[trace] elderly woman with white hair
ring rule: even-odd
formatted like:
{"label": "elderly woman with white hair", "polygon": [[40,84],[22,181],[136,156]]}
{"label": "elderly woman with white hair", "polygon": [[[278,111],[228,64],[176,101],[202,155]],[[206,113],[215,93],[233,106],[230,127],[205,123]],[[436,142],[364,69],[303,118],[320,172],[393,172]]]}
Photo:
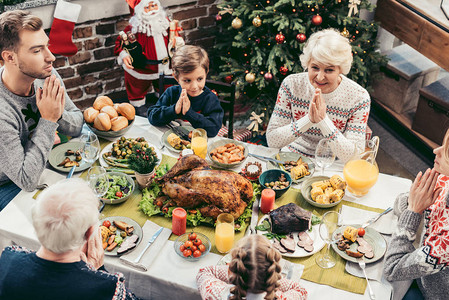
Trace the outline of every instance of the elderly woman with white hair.
{"label": "elderly woman with white hair", "polygon": [[274,110],[267,129],[267,139],[269,147],[280,148],[287,146],[289,150],[310,157],[314,157],[315,149],[320,139],[329,139],[332,150],[340,160],[347,161],[357,152],[364,150],[365,142],[366,127],[370,109],[370,98],[368,92],[362,87],[345,76],[350,70],[352,62],[351,46],[347,38],[342,37],[339,32],[333,29],[327,29],[312,34],[305,46],[300,59],[302,66],[307,72],[291,75],[285,78],[281,85]]}
{"label": "elderly woman with white hair", "polygon": [[104,252],[101,240],[98,223],[98,199],[86,182],[80,179],[66,179],[51,186],[40,194],[32,210],[32,222],[41,245],[38,251],[34,252],[18,246],[6,247],[0,258],[0,299],[90,299],[94,300],[107,299],[137,299],[134,295],[126,290],[123,275],[118,273],[110,274],[103,267]]}

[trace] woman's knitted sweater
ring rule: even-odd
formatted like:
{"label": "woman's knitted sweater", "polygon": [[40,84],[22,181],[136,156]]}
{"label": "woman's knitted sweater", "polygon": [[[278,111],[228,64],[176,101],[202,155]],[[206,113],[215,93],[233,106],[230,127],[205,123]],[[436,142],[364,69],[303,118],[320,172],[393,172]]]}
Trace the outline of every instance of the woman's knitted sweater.
{"label": "woman's knitted sweater", "polygon": [[333,92],[321,95],[326,103],[326,117],[318,123],[311,123],[308,112],[310,104],[316,90],[309,81],[307,73],[299,73],[286,77],[279,90],[275,107],[267,129],[267,139],[269,147],[280,148],[287,146],[290,150],[310,157],[314,157],[315,149],[320,139],[326,138],[330,140],[333,151],[340,160],[347,161],[354,155],[355,151],[362,152],[365,146],[366,127],[370,109],[370,98],[368,92],[355,82],[340,74],[342,79],[339,85]]}
{"label": "woman's knitted sweater", "polygon": [[[437,182],[436,189],[441,187],[442,191],[436,201],[424,211],[423,215],[411,211],[407,209],[408,203],[408,193],[400,194],[396,200],[394,213],[399,215],[398,226],[395,231],[388,247],[386,254],[384,274],[389,281],[406,280],[416,279],[421,291],[426,299],[438,300],[439,299],[448,299],[449,295],[449,269],[447,268],[449,264],[449,208],[448,204],[449,180],[449,176],[440,175]],[[416,249],[413,245],[416,238],[417,232],[420,222],[424,216],[424,227],[423,234],[420,239],[420,247]]]}

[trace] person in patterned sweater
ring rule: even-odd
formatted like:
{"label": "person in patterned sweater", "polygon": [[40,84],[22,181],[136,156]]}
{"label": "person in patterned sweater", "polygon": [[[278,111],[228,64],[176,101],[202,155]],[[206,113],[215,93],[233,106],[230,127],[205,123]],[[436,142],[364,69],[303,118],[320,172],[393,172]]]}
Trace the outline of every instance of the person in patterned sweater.
{"label": "person in patterned sweater", "polygon": [[[428,169],[425,173],[419,172],[408,193],[400,194],[396,200],[394,210],[395,214],[399,216],[398,225],[387,248],[384,272],[388,281],[397,281],[414,280],[404,299],[448,299],[449,289],[449,234],[449,129],[444,138],[442,146],[434,149],[435,161],[433,170]],[[424,219],[424,226],[418,249],[413,244],[417,236],[417,232],[422,219]]]}
{"label": "person in patterned sweater", "polygon": [[40,300],[55,299],[76,300],[80,299],[103,300],[129,300],[138,299],[126,289],[123,275],[119,273],[108,273],[103,267],[104,253],[98,223],[98,199],[86,181],[79,179],[65,179],[49,187],[41,193],[32,209],[32,222],[41,246],[37,252],[31,251],[18,246],[6,247],[0,258],[0,299],[16,300],[23,299],[31,299]]}
{"label": "person in patterned sweater", "polygon": [[196,279],[201,296],[203,300],[243,299],[242,298],[255,300],[260,299],[285,299],[296,300],[307,299],[307,291],[296,282],[283,278],[280,273],[281,269],[280,263],[281,255],[277,250],[273,248],[267,238],[261,235],[251,235],[244,238],[239,242],[238,246],[231,251],[232,259],[229,266],[211,266],[200,269]]}
{"label": "person in patterned sweater", "polygon": [[348,40],[337,31],[333,29],[327,29],[312,34],[305,46],[303,53],[300,57],[301,63],[306,72],[287,76],[282,83],[278,93],[276,104],[267,129],[267,140],[269,147],[280,148],[287,146],[290,151],[296,152],[314,158],[315,149],[320,139],[327,138],[331,143],[331,148],[338,158],[344,162],[349,160],[354,154],[364,151],[365,143],[366,127],[370,109],[370,96],[365,89],[345,76],[350,70],[352,62],[351,47]]}

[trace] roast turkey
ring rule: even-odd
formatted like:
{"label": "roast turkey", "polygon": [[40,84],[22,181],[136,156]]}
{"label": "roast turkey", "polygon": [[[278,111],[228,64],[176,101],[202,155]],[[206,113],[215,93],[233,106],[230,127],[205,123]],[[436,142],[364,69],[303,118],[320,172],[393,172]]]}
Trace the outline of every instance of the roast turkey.
{"label": "roast turkey", "polygon": [[224,212],[232,214],[236,220],[244,211],[248,203],[253,198],[253,190],[251,182],[237,173],[221,170],[213,170],[208,167],[208,163],[203,159],[195,155],[188,155],[182,157],[173,167],[170,171],[160,178],[156,179],[158,183],[162,185],[162,192],[166,195],[178,206],[186,208],[198,208],[203,216],[209,216],[216,219],[219,214]]}

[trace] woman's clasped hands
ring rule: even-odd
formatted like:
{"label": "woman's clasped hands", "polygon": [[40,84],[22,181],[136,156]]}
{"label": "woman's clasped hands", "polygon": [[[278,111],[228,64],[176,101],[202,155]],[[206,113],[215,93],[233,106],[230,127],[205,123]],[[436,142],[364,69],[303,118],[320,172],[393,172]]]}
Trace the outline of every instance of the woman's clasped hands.
{"label": "woman's clasped hands", "polygon": [[188,98],[186,89],[182,89],[182,90],[181,94],[175,106],[175,110],[176,114],[181,114],[181,111],[184,116],[190,108],[191,104],[189,98]]}
{"label": "woman's clasped hands", "polygon": [[420,214],[431,205],[435,202],[442,188],[435,189],[435,187],[439,173],[434,169],[427,169],[425,173],[419,172],[412,185],[409,193],[408,204],[408,209],[412,211]]}
{"label": "woman's clasped hands", "polygon": [[318,123],[324,119],[326,115],[326,104],[322,96],[321,89],[317,88],[316,90],[315,88],[315,93],[309,107],[309,117],[311,122],[314,123]]}

